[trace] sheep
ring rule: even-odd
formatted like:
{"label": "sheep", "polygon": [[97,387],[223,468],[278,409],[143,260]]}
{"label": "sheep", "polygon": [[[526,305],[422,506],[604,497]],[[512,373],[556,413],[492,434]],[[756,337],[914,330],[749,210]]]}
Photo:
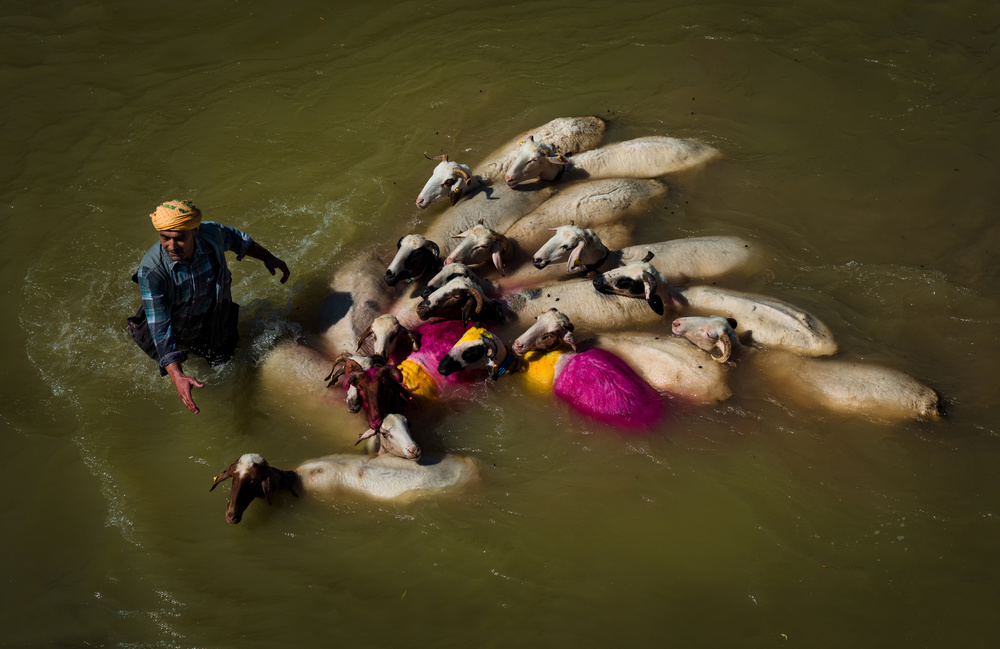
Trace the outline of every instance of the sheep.
{"label": "sheep", "polygon": [[437,243],[418,234],[409,234],[401,237],[397,243],[397,252],[385,271],[384,276],[385,283],[391,287],[402,281],[412,280],[437,273],[442,264],[440,260],[440,249]]}
{"label": "sheep", "polygon": [[821,320],[793,305],[773,297],[735,291],[709,286],[692,286],[677,291],[686,305],[686,311],[698,313],[723,314],[736,320],[739,324],[734,328],[740,339],[772,349],[781,349],[805,356],[828,356],[837,352],[838,346],[829,328]]}
{"label": "sheep", "polygon": [[378,429],[371,428],[361,433],[356,444],[366,441],[373,446],[372,450],[378,455],[390,454],[408,460],[419,460],[422,451],[411,436],[407,419],[402,414],[392,413],[385,416]]}
{"label": "sheep", "polygon": [[415,335],[420,339],[420,349],[412,353],[397,366],[403,378],[402,384],[417,403],[425,403],[432,402],[443,396],[448,396],[458,385],[478,381],[483,377],[483,373],[477,370],[455,373],[446,377],[438,372],[439,361],[465,333],[466,327],[454,319],[422,325],[415,330]]}
{"label": "sheep", "polygon": [[[728,362],[732,356],[734,351],[743,348],[734,329],[739,325],[735,319],[718,316],[688,316],[674,319],[671,325],[673,334],[687,339],[701,349],[708,352],[716,362],[724,363]],[[719,355],[712,354],[713,350],[719,350]]]}
{"label": "sheep", "polygon": [[577,353],[554,351],[542,353],[533,352],[520,359],[495,335],[480,327],[472,327],[440,362],[439,370],[443,375],[485,365],[494,381],[507,373],[521,372],[526,376],[529,386],[538,391],[550,391],[576,411],[620,430],[637,432],[651,429],[664,415],[664,405],[659,394],[639,377],[623,360],[603,349],[595,348]]}
{"label": "sheep", "polygon": [[567,259],[566,273],[573,274],[594,270],[603,271],[641,260],[650,252],[658,259],[656,267],[667,283],[682,284],[692,279],[709,280],[740,273],[748,274],[760,268],[760,255],[756,247],[740,237],[732,236],[695,237],[627,247],[616,250],[610,250],[593,230],[573,224],[560,226],[549,240],[533,254],[532,264],[540,270],[557,261]]}
{"label": "sheep", "polygon": [[331,358],[356,347],[358,338],[372,323],[376,317],[387,312],[394,299],[383,281],[384,262],[373,252],[363,252],[355,256],[335,274],[330,286],[332,291],[321,306],[318,321],[324,352]]}
{"label": "sheep", "polygon": [[444,255],[451,249],[451,237],[470,228],[481,220],[488,226],[502,233],[518,219],[532,211],[557,192],[553,187],[529,187],[515,190],[500,181],[510,162],[517,154],[519,144],[532,134],[543,139],[557,150],[568,153],[586,150],[598,145],[604,133],[605,123],[600,118],[592,117],[558,118],[538,128],[528,131],[505,144],[485,158],[483,162],[472,169],[472,175],[480,180],[480,188],[443,212],[426,229],[424,236],[441,244]]}
{"label": "sheep", "polygon": [[728,399],[732,394],[727,384],[728,368],[714,363],[708,363],[704,353],[677,339],[664,338],[644,332],[598,334],[578,342],[574,334],[574,326],[569,317],[554,308],[538,316],[535,324],[519,336],[512,346],[515,353],[522,355],[533,350],[550,350],[561,344],[567,345],[575,351],[583,347],[595,347],[607,350],[624,360],[640,377],[661,394],[680,398],[693,404],[714,404]]}
{"label": "sheep", "polygon": [[434,318],[461,318],[465,323],[473,318],[498,324],[497,332],[504,335],[530,327],[537,315],[554,306],[569,313],[577,324],[593,331],[604,331],[660,322],[661,318],[641,303],[629,297],[595,292],[591,281],[585,279],[564,281],[539,287],[528,288],[493,299],[487,297],[479,286],[465,277],[456,277],[439,289],[430,294],[416,305],[416,316],[423,320]]}
{"label": "sheep", "polygon": [[479,186],[480,180],[471,174],[471,169],[466,165],[449,161],[447,154],[431,158],[425,151],[424,156],[432,160],[436,159],[440,161],[423,187],[415,201],[416,208],[425,209],[434,203],[447,197],[452,205],[456,204],[465,194],[469,190]]}
{"label": "sheep", "polygon": [[633,263],[596,275],[593,279],[594,288],[603,293],[644,298],[653,312],[663,315],[665,302],[695,313],[724,314],[738,321],[737,333],[742,337],[768,347],[780,348],[810,356],[831,355],[837,351],[837,345],[828,327],[817,318],[788,303],[775,298],[707,286],[696,286],[673,290],[663,276],[649,261],[652,257],[651,253],[642,261]]}
{"label": "sheep", "polygon": [[344,377],[348,386],[356,387],[367,416],[369,428],[376,431],[380,428],[385,417],[390,414],[401,414],[414,405],[413,397],[403,385],[403,375],[397,366],[377,366],[368,370],[354,371]]}
{"label": "sheep", "polygon": [[878,421],[909,419],[923,420],[936,419],[944,413],[939,393],[904,372],[871,364],[832,360],[803,358],[789,352],[761,350],[751,354],[749,348],[742,347],[736,335],[734,321],[718,316],[677,318],[672,324],[673,332],[688,339],[706,351],[718,348],[722,353],[715,359],[724,363],[730,356],[730,350],[741,353],[766,380],[783,394],[804,405],[811,406],[819,405],[837,412],[862,415]]}
{"label": "sheep", "polygon": [[414,351],[419,350],[419,344],[415,337],[407,328],[400,324],[397,318],[391,314],[384,314],[375,318],[370,326],[359,336],[357,350],[360,351],[369,335],[373,338],[371,349],[372,354],[387,359],[392,359],[395,351],[404,340],[408,341],[409,348]]}
{"label": "sheep", "polygon": [[[530,262],[530,255],[549,235],[549,229],[569,221],[596,229],[605,241],[622,247],[630,242],[633,225],[630,219],[658,205],[666,195],[667,187],[659,181],[640,179],[607,179],[575,184],[560,190],[527,214],[511,213],[516,218],[483,219],[461,232],[451,234],[463,240],[451,249],[446,260],[469,263],[463,257],[471,244],[468,238],[472,232],[482,229],[492,232],[494,237],[507,237],[504,245],[510,252],[500,258],[508,266],[518,270]],[[409,234],[399,240],[395,257],[386,271],[386,281],[391,287],[400,281],[423,278],[438,272],[441,266],[439,245],[421,235]],[[517,276],[500,283],[506,288],[522,287],[532,281],[519,272]],[[534,276],[534,282],[557,279],[556,272]],[[442,243],[445,248],[452,244]],[[477,259],[474,263],[485,263]]]}
{"label": "sheep", "polygon": [[339,493],[352,493],[382,500],[410,500],[426,493],[465,486],[474,480],[479,472],[473,459],[451,455],[431,457],[425,455],[418,463],[387,454],[375,456],[343,455],[332,455],[308,461],[292,470],[281,470],[270,466],[260,454],[250,453],[243,455],[216,477],[210,491],[225,480],[232,479],[233,484],[226,512],[226,520],[234,525],[240,522],[247,507],[258,497],[263,497],[270,506],[274,494],[286,489],[296,497],[301,493],[321,496]]}
{"label": "sheep", "polygon": [[364,406],[364,399],[356,386],[348,382],[346,377],[357,372],[364,372],[386,365],[386,359],[378,354],[370,357],[353,355],[347,352],[343,352],[336,359],[330,372],[324,379],[327,383],[327,387],[331,388],[342,379],[342,387],[347,392],[346,401],[349,412],[358,413]]}
{"label": "sheep", "polygon": [[461,243],[454,247],[445,259],[444,264],[462,263],[472,266],[485,264],[491,261],[500,274],[504,275],[503,257],[510,252],[510,243],[506,237],[480,222],[471,228],[453,237],[462,239]]}
{"label": "sheep", "polygon": [[800,405],[824,407],[835,412],[862,416],[878,422],[891,422],[905,420],[936,420],[944,414],[944,406],[938,392],[904,372],[874,364],[827,359],[805,358],[786,352],[769,351],[755,355],[754,366],[774,388]]}
{"label": "sheep", "polygon": [[533,179],[553,181],[587,178],[591,179],[624,177],[639,178],[653,178],[694,168],[705,164],[721,155],[716,149],[700,142],[660,136],[650,136],[608,145],[570,157],[556,153],[545,141],[531,138],[521,143],[517,154],[504,176],[505,183],[512,187]]}

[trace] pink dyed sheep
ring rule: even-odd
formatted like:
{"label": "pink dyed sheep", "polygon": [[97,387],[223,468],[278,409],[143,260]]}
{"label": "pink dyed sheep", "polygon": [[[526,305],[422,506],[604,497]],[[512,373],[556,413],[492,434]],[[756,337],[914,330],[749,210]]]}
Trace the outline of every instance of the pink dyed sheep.
{"label": "pink dyed sheep", "polygon": [[493,334],[479,327],[472,327],[439,363],[439,372],[447,376],[454,372],[485,365],[492,378],[496,379],[508,372],[522,372],[529,386],[539,391],[550,391],[580,413],[618,429],[636,432],[650,429],[663,417],[664,405],[659,394],[616,355],[601,349],[590,349],[579,353],[558,351],[530,352],[521,360]]}

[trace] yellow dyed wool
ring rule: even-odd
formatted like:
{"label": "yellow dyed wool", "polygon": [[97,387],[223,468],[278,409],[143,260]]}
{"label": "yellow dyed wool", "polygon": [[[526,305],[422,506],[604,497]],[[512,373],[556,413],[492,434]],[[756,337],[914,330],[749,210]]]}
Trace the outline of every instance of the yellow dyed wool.
{"label": "yellow dyed wool", "polygon": [[541,352],[537,351],[531,351],[524,355],[524,359],[527,363],[527,367],[522,373],[529,388],[537,393],[548,393],[552,391],[555,372],[555,364],[562,355],[560,351]]}
{"label": "yellow dyed wool", "polygon": [[456,345],[460,344],[460,343],[473,341],[485,338],[495,338],[492,333],[481,327],[477,327],[473,326],[467,330],[464,334],[455,344]]}
{"label": "yellow dyed wool", "polygon": [[403,376],[403,385],[411,394],[420,399],[426,401],[435,401],[438,397],[438,393],[435,381],[431,375],[425,370],[423,366],[411,360],[407,359],[402,362],[398,366]]}

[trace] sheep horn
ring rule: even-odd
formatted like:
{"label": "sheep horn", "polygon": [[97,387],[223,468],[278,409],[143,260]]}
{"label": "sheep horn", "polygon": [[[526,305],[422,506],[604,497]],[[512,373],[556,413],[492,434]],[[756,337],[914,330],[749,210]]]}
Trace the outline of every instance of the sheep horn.
{"label": "sheep horn", "polygon": [[431,249],[435,257],[439,259],[440,257],[440,251],[439,247],[435,242],[430,240],[425,240],[425,246]]}
{"label": "sheep horn", "polygon": [[653,259],[654,255],[654,254],[651,250],[647,250],[647,252],[642,261],[642,263],[647,263]]}
{"label": "sheep horn", "polygon": [[471,181],[471,175],[463,169],[459,167],[455,167],[453,171],[456,175],[463,179],[464,181],[469,182]]}
{"label": "sheep horn", "polygon": [[714,346],[720,350],[720,356],[711,355],[713,359],[721,363],[726,363],[730,358],[732,351],[732,344],[728,332],[723,332]]}
{"label": "sheep horn", "polygon": [[425,158],[432,160],[440,160],[446,162],[448,161],[448,154],[442,154],[438,156],[432,157],[428,155],[426,151],[424,153]]}
{"label": "sheep horn", "polygon": [[562,338],[565,343],[569,345],[574,352],[577,352],[576,340],[572,332],[571,326],[569,329],[564,329],[564,333]]}

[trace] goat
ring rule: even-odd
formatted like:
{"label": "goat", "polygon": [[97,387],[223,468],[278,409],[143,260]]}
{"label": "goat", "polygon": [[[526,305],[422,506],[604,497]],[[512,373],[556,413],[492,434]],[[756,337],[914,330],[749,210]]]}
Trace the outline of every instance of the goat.
{"label": "goat", "polygon": [[548,351],[564,343],[575,351],[584,347],[605,349],[622,359],[647,383],[660,394],[679,397],[690,403],[712,404],[723,401],[732,396],[727,384],[728,368],[714,363],[707,363],[704,353],[681,341],[641,332],[598,334],[580,341],[575,338],[573,322],[557,309],[551,309],[538,316],[535,324],[519,336],[512,346],[516,354],[523,355],[531,351]]}
{"label": "goat", "polygon": [[270,466],[263,457],[253,452],[242,456],[216,477],[210,491],[225,480],[232,479],[233,484],[226,512],[226,521],[235,524],[239,523],[246,509],[257,498],[262,496],[270,506],[275,493],[288,489],[297,498],[299,493],[325,495],[343,492],[362,495],[381,500],[412,499],[424,493],[463,486],[472,481],[478,473],[475,461],[465,457],[450,455],[433,457],[425,456],[418,462],[407,460],[388,454],[375,456],[343,455],[332,455],[305,462],[293,470],[281,470]]}
{"label": "goat", "polygon": [[716,149],[700,142],[660,136],[650,136],[612,144],[571,157],[556,153],[550,145],[541,140],[537,141],[532,137],[520,144],[517,155],[510,165],[504,177],[505,183],[512,187],[533,179],[552,181],[587,178],[653,178],[683,171],[703,165],[721,155]]}
{"label": "goat", "polygon": [[629,246],[616,250],[610,250],[593,230],[572,224],[558,227],[554,235],[534,253],[532,262],[536,268],[542,269],[557,261],[567,259],[566,273],[573,274],[591,270],[602,271],[639,261],[651,252],[658,260],[656,267],[665,281],[678,285],[692,279],[709,280],[737,273],[749,273],[760,268],[758,250],[747,241],[737,236],[694,237],[651,244]]}
{"label": "goat", "polygon": [[566,353],[555,351],[539,354],[530,354],[521,359],[494,334],[480,327],[472,327],[440,361],[439,370],[443,375],[484,365],[494,380],[507,373],[520,372],[526,376],[530,387],[538,391],[551,392],[578,412],[615,428],[632,431],[648,430],[662,418],[664,406],[659,394],[639,377],[624,361],[606,350],[598,349]]}
{"label": "goat", "polygon": [[467,190],[477,187],[480,183],[478,178],[472,175],[469,166],[449,161],[447,154],[434,157],[428,156],[425,151],[424,156],[432,160],[436,159],[440,161],[433,171],[431,176],[425,184],[415,201],[416,208],[425,209],[434,203],[447,197],[453,206],[465,195]]}

